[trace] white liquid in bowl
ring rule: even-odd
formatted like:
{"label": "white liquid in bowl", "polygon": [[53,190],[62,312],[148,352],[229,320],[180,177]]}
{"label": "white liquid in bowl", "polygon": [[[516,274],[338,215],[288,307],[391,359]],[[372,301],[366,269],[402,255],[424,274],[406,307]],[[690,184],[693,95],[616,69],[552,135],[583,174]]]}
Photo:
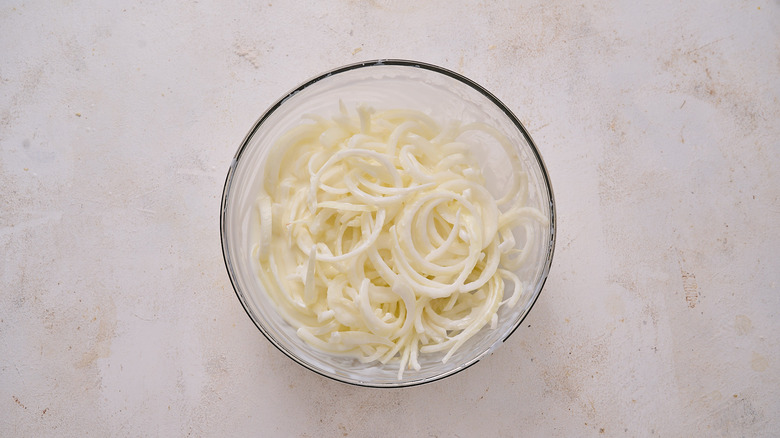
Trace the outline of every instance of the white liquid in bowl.
{"label": "white liquid in bowl", "polygon": [[[546,173],[537,152],[519,123],[502,107],[475,85],[433,70],[406,65],[374,65],[343,71],[321,78],[289,97],[265,116],[248,137],[228,178],[223,208],[223,249],[234,286],[247,311],[263,333],[282,350],[300,363],[322,374],[345,382],[375,386],[400,386],[425,382],[449,375],[475,362],[493,349],[514,330],[528,311],[538,295],[549,268],[554,236],[554,210]],[[264,166],[277,139],[290,129],[300,124],[304,114],[317,114],[327,117],[339,114],[337,103],[340,99],[348,109],[366,105],[380,111],[395,108],[409,108],[426,114],[443,124],[457,120],[462,124],[482,123],[495,129],[509,144],[503,147],[496,137],[479,130],[468,131],[457,139],[470,145],[469,151],[493,199],[502,199],[507,195],[524,198],[523,204],[538,212],[541,219],[514,228],[517,248],[528,248],[523,265],[510,270],[524,286],[515,306],[504,306],[472,336],[455,350],[447,349],[418,354],[417,363],[398,380],[400,353],[384,363],[374,361],[363,363],[353,355],[346,356],[318,350],[303,341],[296,332],[302,325],[281,316],[278,310],[278,300],[270,299],[268,283],[260,280],[258,252],[252,248],[260,241],[260,222],[256,206],[266,175]],[[519,173],[527,175],[527,197],[511,192]],[[504,212],[512,208],[508,203],[499,208]],[[401,311],[394,312],[388,318],[403,316]],[[441,362],[449,351],[453,353],[445,363]],[[305,279],[296,287],[305,288]],[[294,295],[303,298],[300,288]],[[503,299],[512,297],[508,290]],[[467,231],[461,240],[469,238]],[[306,259],[300,265],[306,267]],[[321,337],[326,342],[331,338]]]}

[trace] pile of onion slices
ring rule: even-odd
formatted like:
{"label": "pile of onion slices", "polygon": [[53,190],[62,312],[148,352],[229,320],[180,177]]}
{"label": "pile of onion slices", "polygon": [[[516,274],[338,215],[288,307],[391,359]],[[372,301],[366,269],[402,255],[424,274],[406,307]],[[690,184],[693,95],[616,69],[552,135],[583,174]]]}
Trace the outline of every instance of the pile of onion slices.
{"label": "pile of onion slices", "polygon": [[[364,363],[399,361],[398,379],[407,368],[420,370],[419,355],[439,353],[444,363],[470,338],[486,326],[496,328],[499,308],[515,306],[523,294],[523,284],[515,273],[534,252],[534,227],[548,220],[538,209],[528,206],[528,179],[513,145],[496,129],[483,123],[439,122],[422,112],[402,109],[377,111],[360,105],[352,114],[342,104],[336,117],[312,116],[280,137],[268,154],[258,198],[259,238],[252,252],[262,283],[282,316],[306,343],[324,352],[353,357]],[[467,140],[486,135],[502,146],[513,172],[505,194],[497,199],[487,190],[481,167],[472,154],[476,147]]]}

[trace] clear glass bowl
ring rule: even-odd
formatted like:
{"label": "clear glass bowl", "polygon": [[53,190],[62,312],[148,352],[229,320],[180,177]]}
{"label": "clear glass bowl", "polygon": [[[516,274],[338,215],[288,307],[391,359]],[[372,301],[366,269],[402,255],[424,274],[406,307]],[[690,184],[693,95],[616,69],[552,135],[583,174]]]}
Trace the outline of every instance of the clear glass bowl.
{"label": "clear glass bowl", "polygon": [[[493,351],[515,331],[536,301],[546,280],[552,260],[556,232],[554,199],[548,175],[538,149],[522,124],[504,104],[482,87],[464,76],[434,65],[404,60],[377,60],[343,66],[307,81],[280,99],[263,114],[248,133],[234,157],[226,178],[221,205],[221,237],[224,260],[234,289],[247,314],[267,339],[294,361],[319,374],[345,383],[375,387],[404,387],[430,382],[452,375],[472,365]],[[485,327],[465,344],[445,363],[441,362],[442,354],[420,354],[420,371],[406,370],[401,380],[397,380],[398,364],[362,364],[354,359],[335,356],[314,349],[297,336],[295,331],[277,312],[256,272],[258,264],[251,256],[252,247],[257,242],[258,224],[256,201],[263,174],[263,163],[276,138],[292,127],[301,123],[303,114],[336,114],[340,100],[350,109],[364,103],[377,109],[408,108],[420,110],[441,121],[452,120],[485,122],[500,130],[513,143],[529,177],[529,204],[536,207],[549,218],[549,223],[537,226],[532,236],[534,252],[526,265],[518,273],[524,284],[524,294],[514,309],[500,308],[496,329]],[[486,140],[476,154],[487,180],[487,188],[498,198],[510,180],[512,171],[503,148]]]}

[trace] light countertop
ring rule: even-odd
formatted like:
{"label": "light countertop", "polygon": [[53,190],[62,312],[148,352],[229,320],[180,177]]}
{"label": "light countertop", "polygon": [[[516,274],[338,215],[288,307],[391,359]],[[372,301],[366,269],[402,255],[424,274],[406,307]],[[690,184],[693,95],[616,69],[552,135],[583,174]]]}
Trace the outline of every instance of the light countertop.
{"label": "light countertop", "polygon": [[[599,2],[533,1],[468,2],[396,0],[298,2],[94,2],[78,1],[5,1],[0,11],[0,436],[122,436],[429,437],[524,436],[776,436],[780,431],[780,70],[780,1]],[[433,63],[462,73],[489,89],[517,114],[531,132],[547,164],[557,201],[559,233],[552,270],[542,295],[521,328],[488,358],[459,374],[431,384],[400,390],[364,389],[328,380],[299,366],[279,352],[256,329],[236,299],[223,264],[219,236],[219,204],[225,173],[242,138],[267,106],[304,80],[342,64],[377,58],[405,58]]]}

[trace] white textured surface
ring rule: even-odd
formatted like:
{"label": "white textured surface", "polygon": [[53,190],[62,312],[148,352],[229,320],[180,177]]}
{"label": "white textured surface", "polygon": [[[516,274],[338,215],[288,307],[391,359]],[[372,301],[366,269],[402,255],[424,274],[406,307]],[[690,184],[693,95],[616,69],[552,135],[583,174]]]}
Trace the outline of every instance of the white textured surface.
{"label": "white textured surface", "polygon": [[[4,2],[0,10],[0,436],[461,436],[772,436],[780,432],[780,260],[780,1],[605,2],[595,6],[559,1],[457,3],[404,1],[273,2],[230,4],[210,1],[126,4],[82,1]],[[344,63],[381,57],[402,57],[435,63],[462,72],[494,92],[526,123],[547,162],[557,197],[560,231],[552,272],[543,294],[523,326],[490,357],[462,373],[434,384],[403,390],[370,390],[329,381],[294,364],[263,339],[235,298],[222,263],[217,215],[223,179],[237,146],[256,118],[281,94],[309,77]]]}

